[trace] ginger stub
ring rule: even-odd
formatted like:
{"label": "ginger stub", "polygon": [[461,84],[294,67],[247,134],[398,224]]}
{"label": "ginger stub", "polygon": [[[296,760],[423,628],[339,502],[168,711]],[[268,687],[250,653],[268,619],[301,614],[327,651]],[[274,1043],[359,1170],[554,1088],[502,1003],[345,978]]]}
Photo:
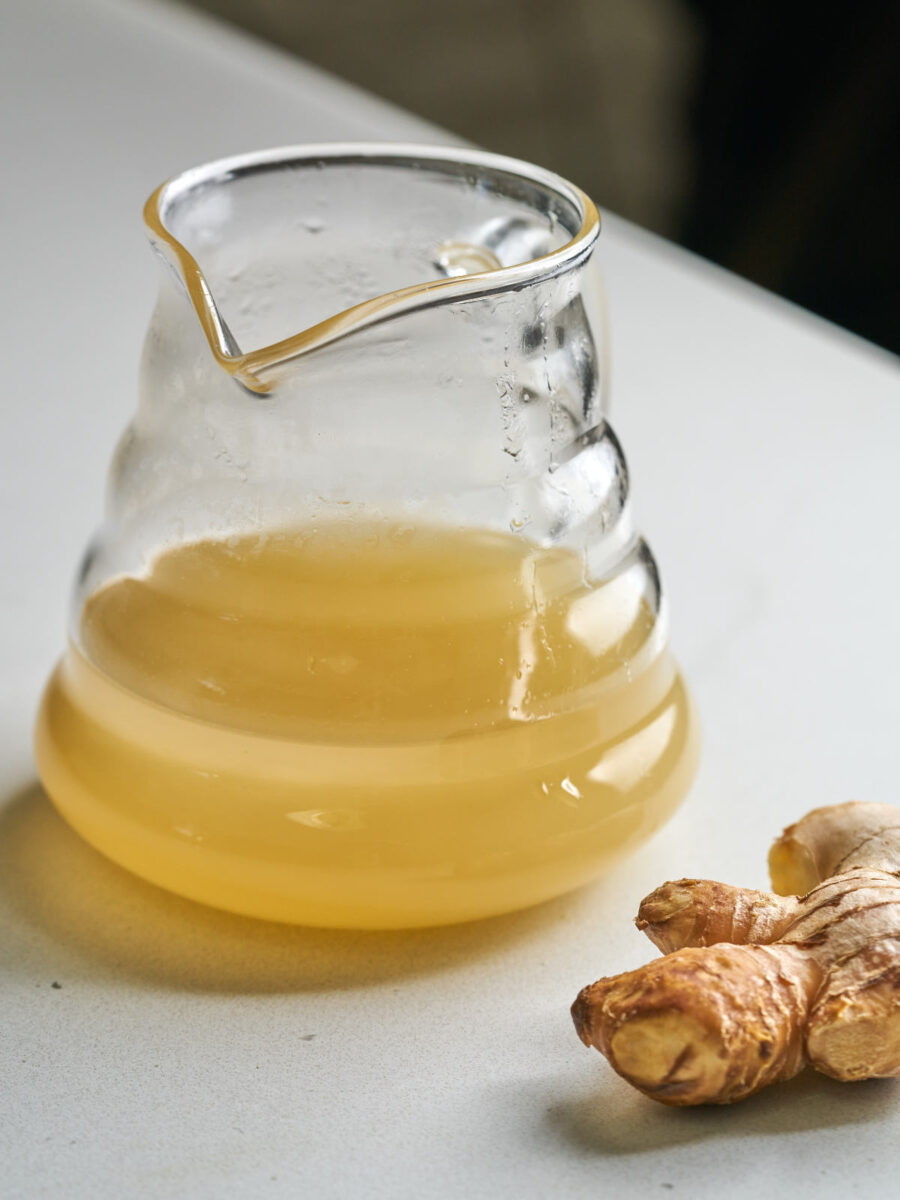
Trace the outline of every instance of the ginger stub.
{"label": "ginger stub", "polygon": [[774,894],[703,880],[682,880],[665,884],[642,901],[636,923],[664,954],[640,969],[597,981],[582,990],[571,1008],[576,1029],[584,1044],[596,1047],[620,1075],[651,1098],[671,1105],[724,1104],[743,1099],[771,1083],[791,1078],[807,1065],[845,1082],[900,1074],[900,808],[853,802],[813,810],[778,837],[769,854],[769,865]]}

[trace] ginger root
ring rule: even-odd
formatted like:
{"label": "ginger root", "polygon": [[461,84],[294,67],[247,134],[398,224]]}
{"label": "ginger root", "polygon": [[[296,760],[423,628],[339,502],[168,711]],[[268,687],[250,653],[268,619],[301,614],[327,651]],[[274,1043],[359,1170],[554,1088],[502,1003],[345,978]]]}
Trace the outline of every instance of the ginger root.
{"label": "ginger root", "polygon": [[673,1106],[735,1102],[774,1082],[791,1078],[807,1065],[844,1081],[900,1075],[900,808],[855,802],[813,810],[777,838],[768,857],[774,894],[689,878],[665,884],[642,901],[636,923],[663,953],[663,957],[634,971],[603,979],[583,989],[571,1008],[575,1027],[584,1044],[597,1048],[621,1076],[649,1097]]}

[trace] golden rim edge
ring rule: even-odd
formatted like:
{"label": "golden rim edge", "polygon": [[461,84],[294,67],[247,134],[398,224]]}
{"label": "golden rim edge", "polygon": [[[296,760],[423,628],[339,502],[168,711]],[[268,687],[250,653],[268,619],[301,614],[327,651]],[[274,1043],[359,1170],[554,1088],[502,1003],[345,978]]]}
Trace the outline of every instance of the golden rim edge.
{"label": "golden rim edge", "polygon": [[[259,372],[334,341],[354,331],[417,308],[485,295],[540,281],[576,267],[590,255],[600,233],[600,215],[592,200],[579,188],[550,171],[513,158],[480,151],[414,144],[374,143],[330,143],[288,146],[215,160],[178,174],[156,188],[146,202],[142,216],[152,243],[158,244],[181,275],[215,361],[238,381],[256,394],[266,394],[274,385],[259,378]],[[323,161],[396,165],[420,161],[486,168],[519,176],[561,196],[579,212],[583,222],[575,235],[559,249],[524,263],[461,276],[415,284],[363,301],[287,338],[250,352],[235,354],[229,351],[225,327],[208,283],[196,260],[165,226],[163,211],[176,195],[213,178],[286,165],[293,162]]]}

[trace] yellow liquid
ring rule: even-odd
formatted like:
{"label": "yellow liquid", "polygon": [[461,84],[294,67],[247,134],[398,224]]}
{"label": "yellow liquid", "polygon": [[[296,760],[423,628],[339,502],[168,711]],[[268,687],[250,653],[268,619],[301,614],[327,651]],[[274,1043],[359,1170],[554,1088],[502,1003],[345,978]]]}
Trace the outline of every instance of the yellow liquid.
{"label": "yellow liquid", "polygon": [[86,601],[78,646],[71,645],[47,688],[36,733],[39,772],[59,811],[96,847],[131,871],[174,892],[232,911],[288,922],[361,928],[409,927],[458,921],[516,909],[574,888],[652,832],[683,799],[696,765],[691,705],[632,574],[592,588],[584,581],[582,559],[570,551],[541,549],[514,535],[372,525],[326,526],[188,544],[160,555],[145,576],[115,578]]}

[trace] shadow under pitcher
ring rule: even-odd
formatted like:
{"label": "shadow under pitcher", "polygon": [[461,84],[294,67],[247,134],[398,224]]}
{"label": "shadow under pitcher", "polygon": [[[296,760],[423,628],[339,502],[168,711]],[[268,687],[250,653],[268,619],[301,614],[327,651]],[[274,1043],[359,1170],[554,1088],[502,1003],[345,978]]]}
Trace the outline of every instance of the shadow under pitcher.
{"label": "shadow under pitcher", "polygon": [[607,354],[603,294],[591,258],[600,229],[596,208],[578,188],[542,169],[482,152],[386,145],[327,145],[254,153],[190,170],[156,190],[144,215],[161,270],[160,294],[143,353],[139,405],[112,461],[105,521],[85,556],[74,597],[68,648],[44,695],[36,736],[39,774],[60,813],[97,849],[143,878],[198,901],[261,918],[323,926],[385,929],[444,924],[518,909],[577,887],[649,835],[683,800],[696,767],[695,716],[668,647],[666,614],[655,563],[630,523],[626,463],[603,413]]}

